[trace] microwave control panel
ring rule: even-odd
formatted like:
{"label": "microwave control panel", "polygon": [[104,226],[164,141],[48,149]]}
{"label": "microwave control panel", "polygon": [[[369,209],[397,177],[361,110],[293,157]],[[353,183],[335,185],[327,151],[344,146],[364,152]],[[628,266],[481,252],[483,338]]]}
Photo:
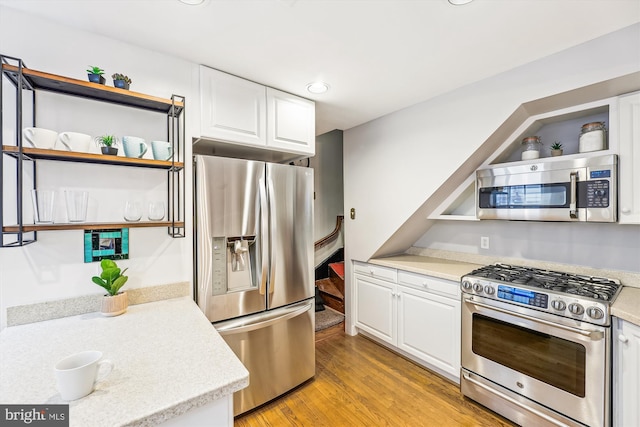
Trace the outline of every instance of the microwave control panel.
{"label": "microwave control panel", "polygon": [[595,181],[586,181],[586,207],[601,208],[605,208],[609,206],[609,180],[597,180]]}

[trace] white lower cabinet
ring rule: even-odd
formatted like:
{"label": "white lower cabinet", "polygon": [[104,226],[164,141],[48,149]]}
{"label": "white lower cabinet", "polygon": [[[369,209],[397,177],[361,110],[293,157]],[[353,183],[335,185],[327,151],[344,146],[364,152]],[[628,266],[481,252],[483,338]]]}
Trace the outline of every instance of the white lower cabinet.
{"label": "white lower cabinet", "polygon": [[613,427],[637,426],[640,419],[640,326],[625,321],[614,317],[613,356]]}
{"label": "white lower cabinet", "polygon": [[460,359],[460,313],[459,284],[455,282],[364,263],[354,263],[354,279],[356,294],[356,327],[368,335],[390,345],[428,368],[432,368],[454,379],[459,379]]}

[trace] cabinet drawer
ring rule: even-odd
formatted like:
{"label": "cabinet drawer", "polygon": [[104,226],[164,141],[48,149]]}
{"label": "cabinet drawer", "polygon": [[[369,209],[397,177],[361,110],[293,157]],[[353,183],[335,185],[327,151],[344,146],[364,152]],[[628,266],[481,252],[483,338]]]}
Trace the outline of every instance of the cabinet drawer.
{"label": "cabinet drawer", "polygon": [[368,277],[372,277],[397,283],[397,271],[392,268],[385,267],[364,263],[355,262],[354,265],[354,269],[355,273],[363,275]]}
{"label": "cabinet drawer", "polygon": [[458,282],[451,281],[403,271],[398,271],[398,283],[404,285],[414,288],[419,289],[449,297],[458,299],[460,296],[460,290]]}

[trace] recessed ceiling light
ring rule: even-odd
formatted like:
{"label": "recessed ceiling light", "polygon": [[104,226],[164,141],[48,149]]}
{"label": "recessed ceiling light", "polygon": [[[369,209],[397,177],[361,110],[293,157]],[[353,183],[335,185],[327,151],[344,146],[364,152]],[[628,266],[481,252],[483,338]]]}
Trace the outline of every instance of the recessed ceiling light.
{"label": "recessed ceiling light", "polygon": [[179,0],[181,3],[192,6],[196,6],[204,4],[206,0]]}
{"label": "recessed ceiling light", "polygon": [[453,5],[464,5],[469,3],[474,0],[448,0],[449,3]]}
{"label": "recessed ceiling light", "polygon": [[326,92],[329,90],[329,86],[327,83],[320,81],[316,82],[314,82],[307,85],[307,91],[314,94],[321,94]]}

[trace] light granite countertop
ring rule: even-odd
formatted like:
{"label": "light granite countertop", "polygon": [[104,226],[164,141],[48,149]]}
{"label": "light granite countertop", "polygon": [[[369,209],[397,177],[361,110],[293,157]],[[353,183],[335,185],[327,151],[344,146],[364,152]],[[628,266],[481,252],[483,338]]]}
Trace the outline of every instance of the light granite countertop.
{"label": "light granite countertop", "polygon": [[66,356],[85,350],[99,350],[116,365],[112,373],[103,381],[98,383],[93,393],[70,403],[70,426],[148,426],[155,425],[245,388],[248,384],[248,372],[190,297],[182,297],[130,306],[125,314],[115,317],[104,317],[97,312],[5,328],[0,334],[0,401],[4,404],[65,404],[55,387],[54,364]]}
{"label": "light granite countertop", "polygon": [[577,274],[581,274],[618,279],[624,286],[621,292],[615,300],[611,311],[612,315],[640,326],[640,274],[627,272],[608,270],[604,271],[586,267],[572,266],[527,260],[507,259],[498,259],[463,253],[412,248],[407,253],[381,258],[370,259],[368,263],[384,266],[431,276],[456,281],[460,281],[463,276],[480,267],[497,262],[503,262],[508,264],[528,266]]}
{"label": "light granite countertop", "polygon": [[478,268],[483,265],[471,263],[427,256],[411,255],[398,255],[383,258],[371,259],[369,263],[377,265],[385,266],[407,271],[459,282],[463,276]]}

